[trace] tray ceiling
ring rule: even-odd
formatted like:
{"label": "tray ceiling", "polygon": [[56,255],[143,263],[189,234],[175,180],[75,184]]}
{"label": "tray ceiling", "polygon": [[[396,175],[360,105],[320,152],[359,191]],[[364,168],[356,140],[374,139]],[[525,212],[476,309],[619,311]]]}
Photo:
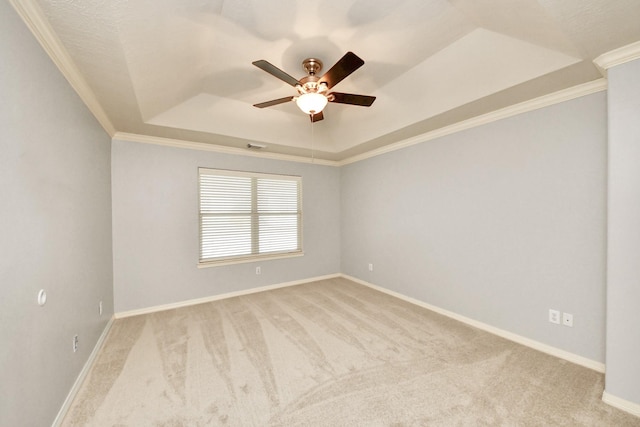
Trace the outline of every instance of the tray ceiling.
{"label": "tray ceiling", "polygon": [[[312,147],[317,158],[338,160],[520,102],[602,78],[592,60],[605,52],[640,40],[640,3],[636,0],[388,0],[324,0],[320,2],[240,0],[79,0],[13,0],[14,4],[28,3],[32,13],[42,15],[55,40],[69,56],[71,66],[78,72],[117,132],[243,148],[249,141],[267,145],[268,152],[306,156]],[[354,51],[366,64],[338,85],[336,91],[377,96],[372,108],[331,104],[324,110],[325,120],[312,124],[293,102],[257,110],[252,104],[296,94],[294,89],[250,64],[263,58],[297,78],[306,75],[300,64],[307,57],[321,58],[327,69],[347,51]]]}

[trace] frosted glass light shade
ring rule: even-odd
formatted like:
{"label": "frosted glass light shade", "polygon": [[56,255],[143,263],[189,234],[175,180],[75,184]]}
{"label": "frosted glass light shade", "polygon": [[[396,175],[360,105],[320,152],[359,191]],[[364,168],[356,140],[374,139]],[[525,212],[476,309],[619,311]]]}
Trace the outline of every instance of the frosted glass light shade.
{"label": "frosted glass light shade", "polygon": [[308,93],[300,95],[298,98],[297,96],[296,102],[298,106],[304,113],[309,114],[316,114],[322,111],[327,104],[328,100],[325,96],[317,93]]}

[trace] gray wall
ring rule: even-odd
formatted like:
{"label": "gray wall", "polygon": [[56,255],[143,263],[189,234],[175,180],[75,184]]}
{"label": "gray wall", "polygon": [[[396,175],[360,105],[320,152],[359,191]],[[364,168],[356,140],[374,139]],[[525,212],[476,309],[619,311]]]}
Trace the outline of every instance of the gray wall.
{"label": "gray wall", "polygon": [[[349,165],[342,169],[342,272],[479,321],[600,362],[604,362],[605,313],[606,95],[602,92],[513,117]],[[574,328],[552,324],[547,321],[549,307],[574,314]],[[373,273],[368,271],[368,263],[374,263]]]}
{"label": "gray wall", "polygon": [[614,68],[608,70],[609,88],[608,92],[609,112],[609,199],[608,224],[607,345],[606,357],[607,363],[606,392],[640,405],[640,309],[640,59]]}
{"label": "gray wall", "polygon": [[[605,303],[607,299],[607,392],[640,404],[637,358],[640,354],[639,315],[640,201],[639,168],[640,60],[609,70],[610,171],[609,186],[608,294],[605,299],[606,152],[607,130],[605,93],[595,94],[349,165],[343,169],[124,142],[109,139],[6,2],[0,2],[0,63],[12,65],[0,67],[0,189],[2,234],[0,251],[0,425],[50,425],[114,310],[124,311],[342,272],[477,320],[604,363]],[[197,171],[198,166],[303,175],[305,257],[256,262],[198,269]],[[547,323],[549,307],[574,314],[574,329]],[[45,307],[36,306],[37,291],[44,288],[50,297]],[[80,335],[80,350],[71,352],[72,335]],[[99,317],[97,303],[103,300],[105,313]],[[259,264],[263,274],[254,274]]]}
{"label": "gray wall", "polygon": [[[0,240],[0,426],[46,426],[52,423],[112,313],[111,197],[110,192],[110,140],[7,2],[0,1],[0,174],[0,224],[2,228]],[[43,308],[35,302],[40,288],[47,290],[49,300]],[[79,352],[72,352],[72,336],[79,334]],[[98,300],[104,300],[104,315],[98,316]]]}
{"label": "gray wall", "polygon": [[[254,157],[230,155],[113,140],[112,152],[114,275],[114,295],[116,312],[131,310],[216,295],[340,272],[340,173],[338,168],[326,166],[270,160]],[[301,175],[303,180],[303,245],[305,256],[197,269],[199,244],[198,229],[198,167],[218,168],[282,174]],[[258,276],[255,272],[256,266],[261,266],[262,274]]]}

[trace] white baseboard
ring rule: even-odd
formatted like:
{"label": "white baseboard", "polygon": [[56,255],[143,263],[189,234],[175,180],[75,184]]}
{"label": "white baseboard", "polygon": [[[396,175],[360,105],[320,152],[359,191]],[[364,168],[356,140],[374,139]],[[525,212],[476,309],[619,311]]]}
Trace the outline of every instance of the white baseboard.
{"label": "white baseboard", "polygon": [[492,326],[424,302],[367,282],[363,280],[347,275],[342,274],[341,276],[347,279],[419,306],[485,331],[509,340],[548,354],[588,368],[601,373],[605,373],[605,364],[548,345]]}
{"label": "white baseboard", "polygon": [[341,277],[345,278],[422,307],[501,337],[551,355],[585,367],[601,373],[605,373],[605,364],[522,336],[475,320],[441,308],[387,289],[348,275],[337,273],[329,275],[321,276],[249,289],[245,290],[178,302],[139,309],[115,313],[113,318],[117,319],[151,313],[209,302],[281,288],[317,281]]}
{"label": "white baseboard", "polygon": [[303,284],[311,282],[341,277],[341,274],[338,273],[334,274],[321,276],[288,282],[260,287],[234,292],[205,297],[201,298],[182,301],[179,302],[126,311],[115,313],[114,317],[117,319],[162,311],[195,305],[224,299],[251,294],[259,292]]}
{"label": "white baseboard", "polygon": [[[477,328],[509,340],[601,373],[605,373],[605,365],[601,363],[539,342],[489,325],[387,289],[348,275],[339,273],[334,274],[271,285],[207,297],[123,312],[115,313],[107,324],[63,404],[54,421],[52,427],[60,426],[72,402],[89,372],[110,330],[114,320],[122,318],[188,306],[275,289],[298,285],[311,282],[341,277],[371,288]],[[605,391],[602,396],[603,402],[636,416],[640,416],[640,404],[634,403],[610,394]]]}
{"label": "white baseboard", "polygon": [[636,416],[640,416],[640,404],[632,402],[626,400],[611,394],[604,391],[602,396],[602,400],[609,405],[622,410]]}
{"label": "white baseboard", "polygon": [[101,349],[114,321],[114,317],[112,317],[106,325],[84,366],[73,385],[65,400],[54,421],[51,427],[56,427],[60,426],[81,386],[93,365]]}

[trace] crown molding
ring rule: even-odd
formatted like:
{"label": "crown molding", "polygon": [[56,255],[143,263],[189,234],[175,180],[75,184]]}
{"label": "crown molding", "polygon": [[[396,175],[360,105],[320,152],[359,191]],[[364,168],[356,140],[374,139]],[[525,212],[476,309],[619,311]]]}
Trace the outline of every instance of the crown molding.
{"label": "crown molding", "polygon": [[527,112],[535,110],[598,92],[607,90],[607,80],[602,78],[546,95],[501,109],[419,135],[358,155],[339,161],[337,165],[342,166],[401,149],[424,142],[445,136]]}
{"label": "crown molding", "polygon": [[602,70],[608,70],[608,69],[640,58],[640,41],[638,41],[603,54],[597,57],[593,62]]}
{"label": "crown molding", "polygon": [[44,14],[38,5],[32,0],[8,0],[13,7],[57,67],[86,105],[107,133],[112,137],[116,132],[115,128],[105,112],[88,84],[81,74],[62,43],[53,30]]}
{"label": "crown molding", "polygon": [[335,161],[272,153],[251,151],[247,149],[223,146],[212,144],[135,134],[116,132],[112,139],[127,141],[206,151],[210,151],[228,154],[250,156],[280,160],[316,164],[339,167],[380,155],[391,152],[479,126],[527,112],[546,107],[591,94],[607,90],[607,80],[602,78],[596,80],[536,98],[479,116],[442,128],[419,135],[339,161]]}
{"label": "crown molding", "polygon": [[254,151],[250,149],[223,146],[214,144],[205,143],[151,136],[121,132],[117,132],[113,135],[113,139],[129,142],[133,142],[158,145],[179,148],[213,152],[236,155],[256,157],[278,160],[322,165],[327,166],[339,166],[338,162],[330,160],[319,159],[311,157],[305,157],[266,152],[262,151]]}
{"label": "crown molding", "polygon": [[253,152],[246,149],[227,147],[217,145],[134,134],[118,132],[99,103],[97,97],[83,77],[64,46],[51,27],[46,17],[34,0],[9,0],[10,3],[57,67],[104,129],[112,138],[127,141],[153,144],[183,148],[273,159],[305,163],[309,163],[332,166],[337,166],[337,162],[335,161],[272,153],[258,152]]}
{"label": "crown molding", "polygon": [[[51,27],[39,6],[32,0],[8,0],[46,52],[104,129],[112,138],[127,141],[146,143],[192,149],[305,163],[311,163],[330,166],[342,166],[448,135],[505,118],[604,90],[607,84],[604,78],[511,106],[407,139],[339,161],[309,158],[299,156],[261,152],[253,152],[245,149],[188,141],[118,132],[99,103],[94,93],[79,71],[66,49]],[[640,58],[640,41],[598,56],[593,62],[603,70]]]}

